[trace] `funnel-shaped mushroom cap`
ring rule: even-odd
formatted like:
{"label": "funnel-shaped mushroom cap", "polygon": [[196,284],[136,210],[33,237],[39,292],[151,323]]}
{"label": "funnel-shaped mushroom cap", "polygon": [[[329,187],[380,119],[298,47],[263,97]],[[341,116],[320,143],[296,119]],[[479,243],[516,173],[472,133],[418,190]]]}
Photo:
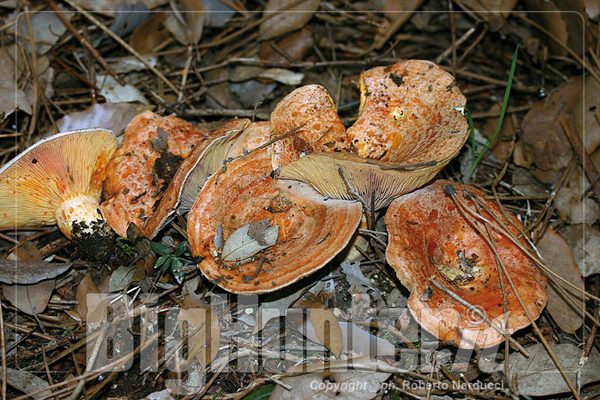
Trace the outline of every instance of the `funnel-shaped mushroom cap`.
{"label": "funnel-shaped mushroom cap", "polygon": [[303,154],[307,154],[315,152],[322,152],[343,151],[349,149],[349,144],[345,128],[339,117],[334,103],[326,89],[319,85],[307,85],[294,90],[279,102],[272,113],[270,122],[272,139],[296,128],[300,127],[297,131],[273,144],[272,150],[273,170],[296,160]]}
{"label": "funnel-shaped mushroom cap", "polygon": [[126,129],[122,144],[114,154],[107,168],[107,178],[105,184],[105,200],[102,204],[102,210],[110,226],[121,236],[126,236],[127,228],[132,221],[141,229],[153,213],[155,204],[159,201],[182,160],[188,157],[197,143],[210,140],[207,131],[174,116],[162,117],[148,111],[135,117]]}
{"label": "funnel-shaped mushroom cap", "polygon": [[194,255],[205,258],[198,266],[206,276],[228,291],[235,293],[260,293],[272,291],[292,283],[322,267],[347,245],[361,220],[361,207],[359,203],[333,200],[326,201],[309,186],[301,183],[275,180],[271,176],[271,161],[267,148],[227,164],[225,171],[214,174],[206,183],[188,215],[188,237]]}
{"label": "funnel-shaped mushroom cap", "polygon": [[[402,283],[411,290],[408,305],[411,312],[422,327],[442,340],[450,340],[461,347],[471,348],[476,344],[481,347],[490,347],[503,341],[504,336],[491,326],[476,312],[462,304],[430,282],[431,276],[440,285],[480,310],[496,325],[504,330],[505,320],[502,289],[500,285],[499,268],[492,249],[471,225],[472,217],[466,218],[445,191],[445,185],[452,184],[461,200],[465,189],[476,195],[518,237],[519,231],[507,222],[495,202],[483,200],[484,193],[470,186],[443,181],[437,181],[428,186],[396,199],[388,209],[385,218],[389,239],[386,255],[388,262],[395,270]],[[547,301],[546,279],[532,261],[508,238],[492,228],[497,250],[530,314],[535,318],[539,316]],[[504,283],[507,293],[508,331],[513,332],[530,324],[505,276]],[[465,199],[465,204],[475,209],[472,199]],[[483,210],[483,216],[491,221],[493,217]],[[484,233],[486,227],[479,225]]]}
{"label": "funnel-shaped mushroom cap", "polygon": [[60,133],[36,143],[0,169],[0,229],[58,224],[59,228],[67,237],[72,238],[73,222],[83,222],[90,226],[93,222],[103,219],[99,211],[99,201],[105,176],[107,163],[117,146],[117,141],[111,131],[99,129],[90,129]]}
{"label": "funnel-shaped mushroom cap", "polygon": [[465,106],[466,99],[455,85],[455,80],[451,75],[429,61],[411,60],[389,66],[370,69],[361,74],[359,85],[361,93],[360,116],[353,126],[348,129],[348,137],[360,156],[383,161],[407,164],[414,164],[426,161],[435,161],[439,163],[452,158],[456,155],[468,137],[468,124],[464,116],[456,108]]}
{"label": "funnel-shaped mushroom cap", "polygon": [[236,158],[243,155],[247,152],[251,151],[269,142],[270,138],[270,127],[268,121],[260,121],[258,122],[252,122],[247,128],[242,131],[233,143],[227,155],[227,158]]}
{"label": "funnel-shaped mushroom cap", "polygon": [[176,212],[182,214],[188,211],[191,207],[207,178],[216,171],[221,168],[231,145],[235,142],[238,135],[251,124],[249,119],[236,119],[225,124],[218,129],[210,133],[206,140],[200,141],[194,148],[191,154],[183,160],[161,199],[156,210],[141,228],[146,237],[153,238],[174,217]]}
{"label": "funnel-shaped mushroom cap", "polygon": [[283,167],[279,172],[279,178],[297,180],[308,183],[323,195],[335,199],[353,200],[352,190],[363,199],[369,211],[386,207],[397,197],[413,190],[423,185],[433,178],[450,160],[440,164],[432,163],[409,166],[380,162],[368,159],[349,153],[313,153]]}

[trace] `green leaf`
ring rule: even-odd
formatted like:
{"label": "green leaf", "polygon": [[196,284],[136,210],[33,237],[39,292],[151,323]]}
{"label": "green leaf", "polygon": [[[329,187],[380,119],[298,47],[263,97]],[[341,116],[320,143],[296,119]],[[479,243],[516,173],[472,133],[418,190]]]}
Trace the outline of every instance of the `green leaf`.
{"label": "green leaf", "polygon": [[241,399],[244,400],[268,400],[275,387],[274,383],[263,387],[249,394],[243,398]]}
{"label": "green leaf", "polygon": [[174,272],[180,270],[182,267],[183,269],[183,264],[181,260],[178,258],[173,258],[172,265],[171,263],[171,268],[173,271]]}
{"label": "green leaf", "polygon": [[171,255],[167,256],[167,261],[163,264],[161,272],[161,275],[165,273],[170,267],[173,259]]}
{"label": "green leaf", "polygon": [[152,249],[157,253],[161,255],[168,255],[169,253],[169,247],[161,243],[155,242],[151,242],[150,244]]}
{"label": "green leaf", "polygon": [[159,268],[161,266],[168,260],[170,256],[168,255],[164,255],[160,257],[159,257],[155,263],[155,268]]}
{"label": "green leaf", "polygon": [[471,167],[471,169],[467,178],[467,183],[469,182],[477,166],[489,148],[491,144],[495,139],[500,132],[507,107],[513,80],[516,67],[519,47],[518,45],[515,50],[510,71],[508,79],[502,106],[498,124],[494,133],[491,138],[487,141]]}
{"label": "green leaf", "polygon": [[188,241],[185,241],[181,242],[173,254],[176,256],[178,256],[183,255],[187,248]]}

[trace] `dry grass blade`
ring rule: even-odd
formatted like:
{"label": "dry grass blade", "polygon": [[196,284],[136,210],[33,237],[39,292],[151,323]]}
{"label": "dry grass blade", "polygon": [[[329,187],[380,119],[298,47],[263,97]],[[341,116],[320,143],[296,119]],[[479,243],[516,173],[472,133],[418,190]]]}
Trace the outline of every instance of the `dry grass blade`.
{"label": "dry grass blade", "polygon": [[[538,337],[544,346],[549,355],[569,387],[575,399],[580,400],[581,398],[577,389],[567,374],[559,359],[550,347],[550,346],[540,329],[531,315],[526,305],[523,301],[517,290],[516,286],[507,270],[505,265],[497,250],[495,243],[496,238],[490,238],[482,232],[475,221],[471,221],[469,220],[474,228],[478,231],[491,248],[501,269],[499,272],[504,274],[515,295]],[[465,209],[465,205],[455,192],[452,198],[464,214],[468,215]],[[487,222],[483,223],[487,226]]]}

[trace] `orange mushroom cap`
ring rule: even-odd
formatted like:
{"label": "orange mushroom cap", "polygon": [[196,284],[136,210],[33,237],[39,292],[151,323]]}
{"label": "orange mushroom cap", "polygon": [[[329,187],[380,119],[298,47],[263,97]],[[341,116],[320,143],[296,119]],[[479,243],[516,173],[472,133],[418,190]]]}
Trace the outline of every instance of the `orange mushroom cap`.
{"label": "orange mushroom cap", "polygon": [[468,137],[468,122],[457,108],[465,107],[466,99],[460,91],[451,75],[432,62],[420,60],[409,60],[395,65],[374,68],[361,73],[359,84],[361,95],[359,119],[347,130],[348,138],[360,156],[386,162],[412,164],[434,160],[440,162],[451,159],[456,156]]}
{"label": "orange mushroom cap", "polygon": [[162,117],[148,111],[135,117],[126,129],[122,144],[114,154],[108,166],[104,190],[105,200],[102,204],[102,210],[110,226],[121,236],[125,236],[129,224],[134,222],[141,230],[154,212],[154,208],[180,164],[181,160],[188,157],[197,143],[210,140],[206,130],[195,126],[174,116]]}
{"label": "orange mushroom cap", "polygon": [[100,211],[99,201],[109,159],[117,147],[117,141],[111,131],[100,129],[87,129],[60,133],[45,139],[30,147],[0,169],[0,229],[24,227],[34,227],[57,224],[66,237],[72,238],[74,223],[83,229],[91,228],[93,223],[104,220]]}
{"label": "orange mushroom cap", "polygon": [[319,85],[307,85],[294,90],[279,102],[272,113],[270,123],[272,140],[294,129],[299,128],[295,132],[273,143],[272,150],[273,170],[299,159],[302,155],[317,152],[343,151],[349,149],[349,144],[344,126],[339,117],[334,103],[326,89]]}
{"label": "orange mushroom cap", "polygon": [[[199,267],[206,276],[228,291],[235,293],[260,293],[273,291],[292,283],[322,267],[347,245],[361,220],[361,205],[355,202],[326,200],[310,187],[301,183],[289,181],[278,181],[271,177],[272,168],[268,149],[263,149],[233,161],[226,165],[225,171],[220,171],[209,178],[188,215],[188,237],[194,256],[203,257]],[[223,261],[220,254],[221,248],[231,247],[227,242],[234,233],[245,227],[262,225],[264,231],[274,235],[275,245],[264,247],[255,254],[247,254],[243,262]]]}
{"label": "orange mushroom cap", "polygon": [[247,152],[251,151],[269,142],[270,138],[270,126],[268,121],[260,121],[258,122],[253,122],[244,129],[237,137],[233,143],[227,155],[227,158],[236,158],[243,155]]}
{"label": "orange mushroom cap", "polygon": [[198,143],[190,155],[182,162],[165,192],[154,214],[146,222],[142,229],[148,238],[153,238],[174,216],[175,212],[182,214],[186,213],[191,207],[201,189],[204,185],[208,177],[222,167],[230,148],[237,138],[250,124],[250,119],[236,119],[230,121],[211,133],[207,139]]}
{"label": "orange mushroom cap", "polygon": [[[482,191],[466,185],[439,180],[423,188],[398,198],[393,202],[386,213],[385,220],[389,236],[386,258],[404,285],[411,290],[408,306],[412,314],[422,327],[440,339],[453,341],[457,346],[466,348],[494,346],[504,340],[504,336],[473,311],[430,282],[432,276],[437,283],[480,310],[498,327],[505,329],[504,305],[498,266],[492,249],[472,226],[472,217],[466,218],[446,191],[445,185],[452,185],[461,199],[465,189],[478,197],[518,237],[518,229],[508,223],[495,202],[484,200]],[[494,230],[495,242],[498,252],[531,316],[537,319],[547,302],[546,279],[530,258],[507,237]],[[507,295],[508,329],[510,333],[527,326],[530,322],[505,277],[504,282]],[[473,199],[464,199],[465,203],[474,208]],[[493,221],[492,216],[483,210],[483,217]],[[519,224],[517,218],[512,218],[513,222]]]}

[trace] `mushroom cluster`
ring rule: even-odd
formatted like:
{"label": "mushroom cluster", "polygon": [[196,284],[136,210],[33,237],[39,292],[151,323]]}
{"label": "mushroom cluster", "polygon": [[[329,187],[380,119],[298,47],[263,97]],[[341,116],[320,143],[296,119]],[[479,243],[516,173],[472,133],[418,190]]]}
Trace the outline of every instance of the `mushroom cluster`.
{"label": "mushroom cluster", "polygon": [[[361,97],[359,118],[347,131],[326,88],[315,84],[295,89],[276,106],[268,123],[236,118],[211,133],[175,117],[162,117],[146,111],[128,125],[122,145],[115,151],[117,141],[110,132],[100,130],[64,133],[34,146],[0,170],[0,212],[5,213],[0,228],[56,223],[69,238],[77,225],[92,225],[104,215],[115,233],[125,237],[132,223],[145,236],[152,239],[176,214],[187,215],[187,234],[194,257],[202,258],[198,266],[204,275],[229,292],[249,294],[270,292],[293,283],[324,266],[349,244],[365,214],[368,228],[373,228],[376,211],[389,206],[385,218],[389,233],[386,257],[404,285],[412,291],[408,305],[418,323],[441,339],[450,340],[462,347],[487,347],[501,342],[508,334],[531,323],[515,299],[518,295],[528,306],[529,314],[537,318],[545,305],[545,279],[516,243],[519,229],[484,237],[479,221],[473,222],[447,193],[449,182],[437,181],[421,189],[460,151],[468,136],[468,123],[462,113],[466,101],[451,75],[429,61],[412,60],[362,72],[359,83]],[[494,218],[508,224],[495,205],[485,201],[476,207],[484,220]],[[483,193],[469,187],[456,185],[459,190],[467,190],[471,201]],[[484,319],[465,318],[474,306]],[[512,286],[505,285],[500,265],[506,275]],[[104,202],[98,204],[104,181]],[[70,151],[77,152],[78,157],[68,157]]]}

